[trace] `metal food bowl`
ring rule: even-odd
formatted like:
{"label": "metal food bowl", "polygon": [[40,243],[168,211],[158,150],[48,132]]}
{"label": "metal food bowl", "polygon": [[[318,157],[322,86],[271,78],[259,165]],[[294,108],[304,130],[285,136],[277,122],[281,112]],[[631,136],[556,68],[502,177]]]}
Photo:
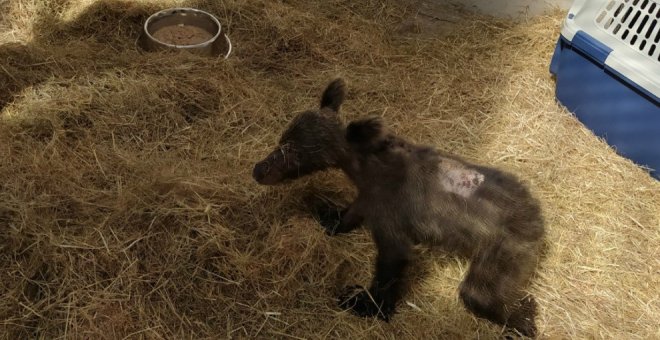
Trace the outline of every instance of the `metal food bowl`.
{"label": "metal food bowl", "polygon": [[[209,56],[223,56],[226,60],[232,52],[232,44],[227,35],[222,32],[222,27],[218,19],[209,13],[201,10],[190,8],[170,8],[155,13],[146,20],[143,27],[143,32],[140,38],[139,45],[144,49],[148,51],[169,50],[186,50],[198,54]],[[190,26],[208,33],[211,37],[201,42],[190,44],[175,44],[157,39],[154,35],[162,29],[174,26]]]}

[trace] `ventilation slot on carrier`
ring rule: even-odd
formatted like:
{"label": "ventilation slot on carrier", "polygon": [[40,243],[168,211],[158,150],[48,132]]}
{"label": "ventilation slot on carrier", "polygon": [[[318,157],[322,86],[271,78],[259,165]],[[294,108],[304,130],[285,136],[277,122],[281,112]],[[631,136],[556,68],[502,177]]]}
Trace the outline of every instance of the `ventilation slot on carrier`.
{"label": "ventilation slot on carrier", "polygon": [[612,0],[607,2],[600,13],[595,19],[597,26],[642,53],[660,61],[660,49],[657,45],[660,41],[660,0]]}

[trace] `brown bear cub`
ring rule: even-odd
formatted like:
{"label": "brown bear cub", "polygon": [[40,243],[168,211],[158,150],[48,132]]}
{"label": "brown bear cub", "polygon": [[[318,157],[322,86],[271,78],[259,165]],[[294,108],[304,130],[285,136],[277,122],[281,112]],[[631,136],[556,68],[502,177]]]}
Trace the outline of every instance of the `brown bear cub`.
{"label": "brown bear cub", "polygon": [[341,168],[358,188],[357,199],[340,214],[337,224],[328,215],[322,216],[321,223],[330,234],[349,232],[364,223],[370,230],[378,250],[375,274],[369,289],[340,297],[340,305],[361,316],[375,316],[388,321],[404,293],[404,274],[412,258],[412,245],[419,244],[434,246],[471,260],[468,272],[460,286],[460,296],[465,305],[474,315],[511,328],[527,336],[535,336],[536,302],[524,290],[537,265],[544,229],[539,204],[513,175],[492,168],[471,164],[455,156],[440,152],[430,147],[413,144],[387,131],[380,120],[372,118],[353,122],[345,129],[337,114],[344,97],[344,82],[338,78],[328,86],[322,97],[320,110],[303,112],[296,117],[282,137],[279,147],[255,166],[253,176],[259,183],[271,185],[328,168]]}

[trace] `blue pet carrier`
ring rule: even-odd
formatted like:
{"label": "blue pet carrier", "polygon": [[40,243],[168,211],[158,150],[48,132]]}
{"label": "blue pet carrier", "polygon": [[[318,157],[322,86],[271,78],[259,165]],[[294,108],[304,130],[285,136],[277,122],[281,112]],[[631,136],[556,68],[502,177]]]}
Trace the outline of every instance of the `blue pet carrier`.
{"label": "blue pet carrier", "polygon": [[660,0],[575,0],[564,23],[550,66],[550,72],[556,76],[556,96],[559,102],[576,115],[577,119],[598,136],[603,138],[621,155],[640,165],[650,168],[652,177],[660,178]]}

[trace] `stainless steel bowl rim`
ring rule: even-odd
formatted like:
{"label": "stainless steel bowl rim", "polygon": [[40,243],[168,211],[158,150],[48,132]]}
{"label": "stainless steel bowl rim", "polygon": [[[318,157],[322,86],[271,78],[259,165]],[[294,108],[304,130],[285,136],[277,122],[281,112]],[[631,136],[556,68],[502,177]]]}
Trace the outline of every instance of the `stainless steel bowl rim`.
{"label": "stainless steel bowl rim", "polygon": [[[189,49],[204,47],[209,45],[216,41],[222,32],[222,28],[221,24],[217,18],[213,15],[205,11],[193,8],[181,7],[175,7],[162,10],[155,13],[148,17],[144,24],[143,29],[148,38],[161,44],[165,46],[177,48],[191,48]],[[153,19],[162,15],[169,14],[175,14],[174,11],[189,12],[196,12],[207,16],[217,24],[218,30],[214,36],[208,40],[202,43],[193,45],[179,45],[169,44],[161,41],[153,37],[149,31],[148,26]]]}

